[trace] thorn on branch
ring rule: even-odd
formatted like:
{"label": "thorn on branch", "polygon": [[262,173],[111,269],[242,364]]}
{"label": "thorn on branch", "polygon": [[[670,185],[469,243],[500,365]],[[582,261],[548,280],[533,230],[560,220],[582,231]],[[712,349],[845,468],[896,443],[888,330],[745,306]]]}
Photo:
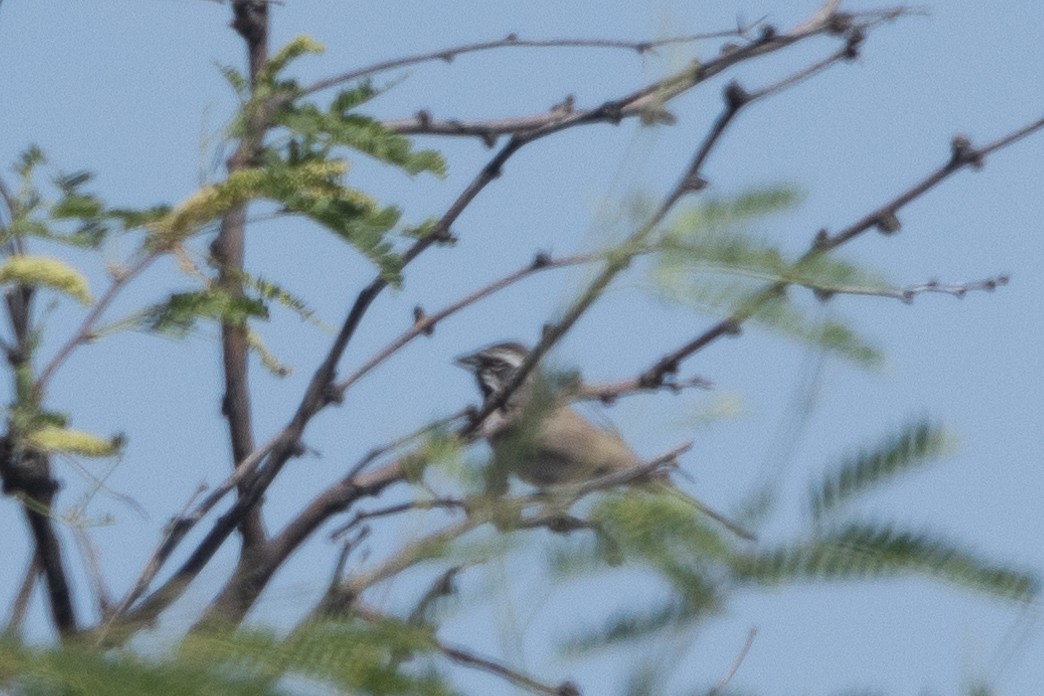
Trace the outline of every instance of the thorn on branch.
{"label": "thorn on branch", "polygon": [[720,47],[719,52],[719,56],[726,56],[736,52],[736,51],[740,50],[740,46],[738,44],[731,42],[726,42]]}
{"label": "thorn on branch", "polygon": [[877,217],[876,226],[879,232],[886,235],[893,234],[901,229],[901,224],[895,212],[890,210]]}
{"label": "thorn on branch", "polygon": [[560,116],[571,114],[574,110],[575,98],[574,94],[568,94],[562,101],[554,105],[550,108],[550,112],[555,115]]}
{"label": "thorn on branch", "polygon": [[864,32],[860,28],[855,28],[850,31],[847,38],[844,54],[845,60],[853,60],[858,57],[861,45],[865,38]]}
{"label": "thorn on branch", "polygon": [[[840,35],[851,29],[853,19],[851,14],[838,12],[833,12],[828,20],[827,31],[834,35]],[[849,43],[853,40],[850,34]],[[861,35],[861,31],[857,30]],[[860,35],[860,40],[863,38]]]}
{"label": "thorn on branch", "polygon": [[415,117],[417,121],[420,128],[425,129],[429,128],[431,123],[431,114],[426,110],[421,110],[416,113]]}
{"label": "thorn on branch", "polygon": [[481,134],[481,138],[484,144],[488,149],[492,149],[496,145],[497,139],[496,134],[492,131],[486,131]]}
{"label": "thorn on branch", "polygon": [[750,100],[750,96],[737,81],[733,80],[726,87],[724,91],[724,98],[728,108],[734,111],[738,110]]}
{"label": "thorn on branch", "polygon": [[818,288],[813,288],[813,296],[818,300],[823,303],[827,302],[833,297],[835,293],[831,290],[826,289],[816,287]]}
{"label": "thorn on branch", "polygon": [[760,43],[766,43],[772,41],[777,35],[777,30],[774,25],[768,24],[764,24],[761,28],[757,42]]}
{"label": "thorn on branch", "polygon": [[440,53],[438,57],[442,60],[447,63],[451,63],[455,56],[452,51],[448,51],[441,54]]}
{"label": "thorn on branch", "polygon": [[517,42],[518,40],[518,35],[513,32],[508,34],[505,38],[505,42]]}
{"label": "thorn on branch", "polygon": [[981,153],[974,149],[966,136],[959,134],[954,136],[951,142],[951,166],[956,167],[968,165],[975,169],[981,169],[983,166],[983,159]]}
{"label": "thorn on branch", "polygon": [[551,264],[551,257],[549,253],[545,251],[538,251],[534,257],[530,267],[533,270],[538,270],[546,267]]}
{"label": "thorn on branch", "polygon": [[329,404],[340,405],[344,399],[343,392],[336,388],[335,384],[329,383],[324,386],[322,393],[322,396],[325,404]]}
{"label": "thorn on branch", "polygon": [[652,45],[648,42],[642,42],[635,45],[635,49],[640,56],[644,54],[652,49]]}
{"label": "thorn on branch", "polygon": [[551,323],[545,323],[541,328],[541,340],[544,341],[549,340],[550,337],[557,328],[555,324]]}
{"label": "thorn on branch", "polygon": [[708,186],[708,181],[696,173],[690,173],[683,180],[681,186],[682,190],[687,191],[700,191]]}
{"label": "thorn on branch", "polygon": [[[742,327],[740,322],[733,318],[730,318],[723,323],[723,331],[724,335],[736,337],[742,334]],[[678,371],[676,365],[674,371]]]}
{"label": "thorn on branch", "polygon": [[825,228],[821,228],[816,234],[813,243],[813,248],[820,251],[825,250],[828,248],[830,242],[829,231]]}
{"label": "thorn on branch", "polygon": [[301,440],[297,440],[291,444],[290,449],[290,453],[291,457],[296,458],[302,457],[308,452],[308,448],[305,446]]}
{"label": "thorn on branch", "polygon": [[557,696],[581,696],[581,693],[576,685],[572,682],[567,681],[557,687]]}
{"label": "thorn on branch", "polygon": [[423,309],[420,305],[416,305],[413,310],[414,323],[415,327],[422,324],[426,324],[420,330],[423,335],[430,336],[434,334],[435,323],[434,321],[428,322],[428,318]]}
{"label": "thorn on branch", "polygon": [[434,243],[442,245],[455,245],[459,240],[448,228],[442,227],[438,227],[431,232],[431,238]]}
{"label": "thorn on branch", "polygon": [[620,104],[614,101],[610,101],[604,103],[599,110],[605,117],[610,122],[614,125],[618,125],[622,119],[622,112]]}

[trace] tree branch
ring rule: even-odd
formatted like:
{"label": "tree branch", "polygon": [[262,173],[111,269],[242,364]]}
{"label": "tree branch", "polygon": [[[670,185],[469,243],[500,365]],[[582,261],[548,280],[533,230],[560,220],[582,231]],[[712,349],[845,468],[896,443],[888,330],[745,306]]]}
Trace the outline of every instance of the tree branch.
{"label": "tree branch", "polygon": [[593,39],[574,39],[570,38],[537,40],[523,39],[512,33],[500,40],[475,43],[383,61],[318,81],[304,88],[300,94],[307,95],[351,81],[386,71],[432,61],[450,62],[458,56],[470,53],[505,48],[597,48],[633,50],[641,55],[663,46],[715,38],[745,37],[759,22],[735,29],[636,42],[632,41]]}
{"label": "tree branch", "polygon": [[[981,168],[987,155],[1006,147],[1044,128],[1044,117],[1017,129],[978,149],[973,148],[964,136],[955,136],[951,143],[951,155],[948,161],[880,207],[869,213],[832,236],[824,229],[816,235],[808,250],[797,263],[805,261],[836,248],[872,228],[889,235],[899,229],[898,210],[923,195],[943,181],[966,167]],[[767,302],[781,293],[789,283],[785,281],[776,281],[755,292],[734,312],[677,349],[663,356],[641,376],[642,383],[658,385],[667,375],[675,372],[682,361],[723,336],[736,334],[743,322]]]}

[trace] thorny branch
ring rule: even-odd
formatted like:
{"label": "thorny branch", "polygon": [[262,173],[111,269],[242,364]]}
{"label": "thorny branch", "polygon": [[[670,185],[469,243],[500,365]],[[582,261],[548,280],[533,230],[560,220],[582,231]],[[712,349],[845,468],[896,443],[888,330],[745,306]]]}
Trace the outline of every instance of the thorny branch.
{"label": "thorny branch", "polygon": [[[798,263],[831,251],[870,229],[877,229],[884,234],[891,234],[899,230],[898,210],[920,197],[949,177],[967,167],[978,169],[982,167],[987,156],[1044,128],[1043,117],[997,139],[981,148],[975,149],[964,136],[955,136],[952,141],[949,160],[883,205],[833,235],[821,229]],[[723,336],[735,335],[744,321],[784,290],[789,283],[777,280],[752,294],[737,310],[674,351],[662,357],[642,375],[641,382],[651,385],[659,384],[667,375],[676,371],[682,361]]]}
{"label": "thorny branch", "polygon": [[351,81],[371,76],[377,73],[432,61],[450,62],[459,55],[502,48],[597,48],[633,50],[640,54],[652,52],[658,47],[715,38],[745,37],[761,20],[750,25],[739,26],[735,29],[682,36],[668,37],[663,39],[636,42],[630,41],[594,39],[545,39],[541,40],[523,39],[514,34],[509,34],[504,39],[470,44],[388,60],[353,70],[315,82],[302,90],[303,95],[311,94]]}
{"label": "thorny branch", "polygon": [[[584,291],[554,324],[545,325],[542,337],[507,383],[498,393],[491,396],[475,416],[473,426],[477,431],[484,419],[502,407],[527,377],[551,346],[561,338],[602,294],[615,277],[629,265],[632,257],[627,252],[628,248],[641,249],[680,199],[688,193],[702,189],[706,185],[700,174],[704,163],[728,126],[747,105],[792,86],[840,61],[854,58],[863,36],[862,30],[850,29],[843,47],[826,58],[775,83],[750,94],[735,82],[729,83],[724,92],[725,106],[698,148],[687,170],[675,186],[664,198],[653,214],[620,245],[620,255],[609,260]],[[643,384],[654,385],[659,383],[643,380]]]}
{"label": "thorny branch", "polygon": [[[432,245],[451,240],[450,226],[485,186],[499,176],[503,164],[524,145],[574,125],[618,121],[621,117],[639,115],[737,62],[773,51],[813,34],[831,31],[849,31],[849,44],[828,62],[853,56],[862,34],[871,24],[862,25],[859,32],[850,31],[852,15],[833,15],[822,25],[803,33],[780,36],[765,31],[760,40],[623,98],[591,110],[556,114],[540,125],[515,133],[447,210],[440,221],[404,255],[407,264]],[[239,519],[256,503],[288,459],[301,451],[300,437],[312,416],[341,395],[331,390],[338,362],[373,300],[383,291],[386,282],[377,278],[359,294],[326,358],[316,371],[293,419],[263,450],[249,455],[249,494],[241,496],[231,510],[220,518],[174,579],[141,603],[150,606],[150,612],[132,612],[122,618],[128,621],[145,617],[169,604],[222,543]],[[403,476],[400,461],[394,461],[365,474],[360,468],[321,494],[277,536],[266,542],[257,566],[233,578],[225,589],[235,591],[237,583],[251,584],[258,593],[278,565],[329,516],[344,510],[361,497],[377,494]],[[656,226],[680,195],[704,185],[698,175],[703,162],[727,125],[743,105],[764,94],[746,94],[736,87],[729,95],[734,112],[725,116],[708,136],[689,173],[666,201],[650,230]],[[575,317],[549,329],[541,346],[541,355],[579,316],[620,269],[615,269],[584,305],[579,304]],[[235,622],[257,596],[239,595],[230,617]],[[677,369],[677,359],[655,379],[641,378],[643,387],[663,386],[666,374]],[[788,79],[775,88],[781,89],[825,66],[820,65]],[[898,11],[890,15],[880,13],[873,22],[889,21],[903,13]],[[742,318],[725,326],[734,331]],[[620,262],[613,258],[606,265],[612,268]],[[224,591],[215,606],[226,600]]]}
{"label": "thorny branch", "polygon": [[[324,360],[317,368],[291,421],[276,435],[263,456],[257,457],[256,452],[238,460],[242,469],[246,461],[252,461],[249,482],[240,486],[240,495],[231,509],[221,516],[174,575],[132,611],[128,605],[113,618],[113,627],[149,620],[182,593],[189,582],[213,556],[232,530],[256,509],[256,504],[288,460],[304,451],[300,439],[311,417],[338,398],[332,387],[337,364],[373,300],[383,291],[388,282],[380,275],[359,293]],[[433,245],[451,239],[450,226],[482,190],[499,176],[504,162],[525,145],[569,127],[641,114],[652,103],[661,104],[713,75],[743,60],[777,51],[797,41],[827,31],[825,24],[801,34],[781,37],[766,29],[756,42],[713,61],[662,80],[586,114],[569,116],[561,121],[515,136],[494,156],[450,206],[439,221],[402,255],[404,266]],[[234,622],[246,611],[280,562],[330,515],[344,509],[361,496],[375,494],[401,478],[401,470],[393,462],[357,481],[342,481],[316,498],[300,515],[252,556],[253,566],[241,568],[214,602],[213,612],[223,614]],[[165,553],[153,555],[162,562],[181,538],[165,541]],[[241,593],[244,581],[253,587],[246,597]]]}

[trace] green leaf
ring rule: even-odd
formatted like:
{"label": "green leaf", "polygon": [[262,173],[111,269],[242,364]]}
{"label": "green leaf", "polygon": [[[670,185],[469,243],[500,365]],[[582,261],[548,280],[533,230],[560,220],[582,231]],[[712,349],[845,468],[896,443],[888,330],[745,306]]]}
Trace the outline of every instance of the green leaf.
{"label": "green leaf", "polygon": [[571,632],[569,636],[559,642],[559,650],[566,655],[574,657],[613,647],[624,643],[651,638],[666,630],[676,629],[693,621],[693,614],[678,602],[668,601],[649,607],[638,608],[630,607],[612,612],[600,626],[586,628]]}
{"label": "green leaf", "polygon": [[896,529],[890,526],[863,524],[851,524],[830,535],[807,542],[738,556],[733,566],[737,578],[759,585],[772,585],[791,580],[846,580],[862,578],[894,577],[913,573],[929,575],[953,584],[1014,601],[1029,602],[1039,594],[1040,580],[1036,574],[986,561],[963,549],[934,536]]}
{"label": "green leaf", "polygon": [[273,84],[278,76],[287,66],[291,62],[302,55],[311,54],[317,55],[323,53],[324,49],[322,44],[305,35],[298,35],[292,39],[285,45],[273,53],[263,67],[258,76],[258,83]]}
{"label": "green leaf", "polygon": [[839,466],[830,471],[820,480],[811,486],[810,506],[813,517],[817,519],[841,507],[857,496],[917,467],[924,466],[944,454],[952,443],[945,428],[926,420],[920,420],[904,426],[874,447],[865,448],[843,460]]}
{"label": "green leaf", "polygon": [[45,287],[70,296],[85,305],[90,304],[91,299],[86,280],[81,274],[60,260],[45,256],[27,256],[19,255],[6,258],[0,266],[0,283],[11,283],[33,287]]}
{"label": "green leaf", "polygon": [[247,330],[247,343],[250,349],[256,353],[261,361],[262,365],[272,374],[277,377],[287,377],[292,371],[292,369],[280,362],[274,354],[270,352],[256,332]]}
{"label": "green leaf", "polygon": [[250,84],[248,79],[234,67],[224,64],[215,64],[218,70],[240,98],[240,100],[245,102],[249,97],[249,90]]}
{"label": "green leaf", "polygon": [[23,180],[27,181],[31,176],[34,169],[40,165],[46,162],[46,158],[42,150],[35,144],[31,144],[20,154],[18,163],[15,167],[15,170]]}
{"label": "green leaf", "polygon": [[323,328],[329,328],[315,317],[315,311],[300,297],[286,290],[276,283],[261,277],[255,277],[245,273],[239,273],[243,283],[255,291],[259,297],[268,302],[274,302],[297,315],[302,320]]}
{"label": "green leaf", "polygon": [[350,110],[370,99],[377,93],[368,82],[356,88],[340,92],[327,110],[321,110],[313,104],[286,104],[275,116],[275,121],[302,138],[290,140],[296,155],[300,157],[302,148],[315,156],[326,157],[334,146],[344,146],[368,155],[384,163],[394,165],[412,175],[427,171],[441,177],[446,175],[446,163],[440,154],[433,150],[414,151],[410,139],[389,130],[378,121],[362,114],[350,113]]}
{"label": "green leaf", "polygon": [[268,310],[263,301],[255,298],[233,296],[216,288],[206,290],[172,294],[167,301],[149,308],[140,314],[137,320],[137,324],[149,331],[180,338],[189,333],[194,327],[197,320],[208,319],[221,323],[244,326],[250,317],[268,319]]}
{"label": "green leaf", "polygon": [[88,457],[105,457],[112,456],[118,453],[123,443],[123,438],[119,436],[107,439],[101,438],[95,435],[81,431],[52,426],[46,426],[27,434],[26,439],[29,446],[41,452],[73,454]]}
{"label": "green leaf", "polygon": [[877,348],[846,325],[836,319],[818,320],[810,319],[789,301],[784,293],[757,303],[751,301],[759,291],[749,283],[715,281],[698,275],[677,281],[659,282],[654,289],[662,301],[679,304],[722,316],[737,314],[763,327],[807,344],[819,346],[866,368],[878,368],[883,362],[883,356]]}

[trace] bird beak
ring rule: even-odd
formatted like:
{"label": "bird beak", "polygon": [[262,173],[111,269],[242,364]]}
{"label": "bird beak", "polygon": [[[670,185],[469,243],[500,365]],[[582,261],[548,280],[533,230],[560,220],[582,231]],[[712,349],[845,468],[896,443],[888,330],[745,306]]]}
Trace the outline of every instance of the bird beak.
{"label": "bird beak", "polygon": [[472,370],[478,365],[478,357],[474,354],[468,354],[455,357],[453,360],[453,364],[468,370]]}

